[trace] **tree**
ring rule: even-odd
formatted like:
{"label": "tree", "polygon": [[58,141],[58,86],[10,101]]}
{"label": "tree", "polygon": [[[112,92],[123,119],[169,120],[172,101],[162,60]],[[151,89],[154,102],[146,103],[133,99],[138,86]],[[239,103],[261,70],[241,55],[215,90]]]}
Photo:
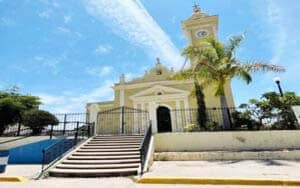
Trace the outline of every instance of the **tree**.
{"label": "tree", "polygon": [[50,113],[46,111],[35,109],[34,109],[26,111],[23,115],[23,122],[24,126],[28,127],[33,131],[32,134],[35,135],[40,134],[44,128],[45,127],[49,125],[56,125],[60,122],[58,120],[55,116]]}
{"label": "tree", "polygon": [[41,103],[39,98],[35,96],[27,95],[23,95],[18,92],[18,88],[17,87],[13,87],[5,91],[0,91],[0,135],[2,135],[5,130],[9,125],[13,125],[22,120],[22,113],[28,110],[34,109],[38,109],[38,108]]}
{"label": "tree", "polygon": [[[260,100],[255,99],[251,99],[249,102],[248,108],[252,108],[252,116],[259,121],[260,125],[263,126],[263,120],[268,120],[267,124],[269,124],[272,129],[296,129],[298,125],[297,120],[291,108],[292,105],[300,105],[300,96],[297,96],[296,93],[288,91],[284,93],[282,98],[277,92],[268,92],[263,94]],[[273,120],[276,119],[276,121]]]}
{"label": "tree", "polygon": [[23,109],[23,108],[22,104],[14,100],[14,99],[10,97],[6,97],[4,98],[0,98],[0,135],[4,135],[3,134],[5,130],[8,126],[16,123],[20,121],[21,117],[21,113]]}
{"label": "tree", "polygon": [[183,50],[182,55],[188,55],[191,61],[195,62],[194,66],[179,72],[175,77],[182,79],[192,79],[196,78],[200,85],[204,87],[211,85],[214,89],[214,95],[220,97],[220,102],[222,110],[223,124],[223,129],[230,129],[230,118],[227,112],[228,105],[227,100],[225,94],[225,89],[226,85],[232,80],[230,79],[237,77],[243,79],[248,85],[252,80],[251,73],[259,71],[264,72],[269,71],[280,72],[284,71],[284,67],[273,65],[268,63],[257,61],[250,61],[244,62],[238,59],[234,55],[236,50],[239,46],[243,39],[243,36],[236,36],[230,38],[228,45],[224,45],[216,39],[209,37],[205,38],[194,44],[192,44]]}
{"label": "tree", "polygon": [[207,129],[206,122],[207,124],[207,116],[206,112],[205,97],[203,91],[203,90],[198,82],[194,79],[195,92],[197,101],[197,117],[197,121],[200,127]]}

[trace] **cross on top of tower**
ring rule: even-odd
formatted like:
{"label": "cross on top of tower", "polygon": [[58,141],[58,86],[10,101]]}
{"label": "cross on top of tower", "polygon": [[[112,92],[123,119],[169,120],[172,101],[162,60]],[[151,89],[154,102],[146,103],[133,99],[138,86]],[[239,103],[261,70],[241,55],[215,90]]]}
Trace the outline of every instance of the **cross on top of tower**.
{"label": "cross on top of tower", "polygon": [[194,3],[193,10],[194,13],[199,13],[201,10],[198,4]]}
{"label": "cross on top of tower", "polygon": [[160,61],[161,60],[157,57],[156,59],[157,63],[156,62],[157,65],[161,64]]}

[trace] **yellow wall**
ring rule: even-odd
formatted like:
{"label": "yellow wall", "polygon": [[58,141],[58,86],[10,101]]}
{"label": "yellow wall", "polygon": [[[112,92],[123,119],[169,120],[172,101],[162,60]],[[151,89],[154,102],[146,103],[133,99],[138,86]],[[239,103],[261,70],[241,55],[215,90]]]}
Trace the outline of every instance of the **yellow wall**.
{"label": "yellow wall", "polygon": [[165,133],[155,134],[155,152],[175,152],[194,151],[192,152],[201,151],[218,151],[222,150],[229,151],[257,150],[269,150],[292,149],[300,149],[300,131],[295,130],[291,131],[286,130],[284,131],[246,131],[224,132],[204,132],[182,133]]}

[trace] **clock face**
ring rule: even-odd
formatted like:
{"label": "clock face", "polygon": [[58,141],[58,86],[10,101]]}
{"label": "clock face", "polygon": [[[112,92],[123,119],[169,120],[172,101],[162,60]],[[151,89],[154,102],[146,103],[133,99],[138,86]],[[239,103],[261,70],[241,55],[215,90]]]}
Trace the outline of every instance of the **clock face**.
{"label": "clock face", "polygon": [[196,36],[199,38],[203,38],[208,36],[208,32],[204,30],[200,30],[196,32]]}

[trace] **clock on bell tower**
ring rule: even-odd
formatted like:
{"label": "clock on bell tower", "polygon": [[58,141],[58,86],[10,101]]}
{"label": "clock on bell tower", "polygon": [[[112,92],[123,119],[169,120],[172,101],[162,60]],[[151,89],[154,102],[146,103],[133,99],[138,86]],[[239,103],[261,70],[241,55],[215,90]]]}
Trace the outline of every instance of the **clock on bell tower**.
{"label": "clock on bell tower", "polygon": [[199,5],[195,5],[193,9],[193,15],[189,18],[186,20],[182,21],[182,26],[184,33],[188,40],[190,44],[193,44],[199,40],[205,37],[213,37],[217,38],[218,22],[218,16],[215,15],[211,16],[207,14],[201,12]]}

